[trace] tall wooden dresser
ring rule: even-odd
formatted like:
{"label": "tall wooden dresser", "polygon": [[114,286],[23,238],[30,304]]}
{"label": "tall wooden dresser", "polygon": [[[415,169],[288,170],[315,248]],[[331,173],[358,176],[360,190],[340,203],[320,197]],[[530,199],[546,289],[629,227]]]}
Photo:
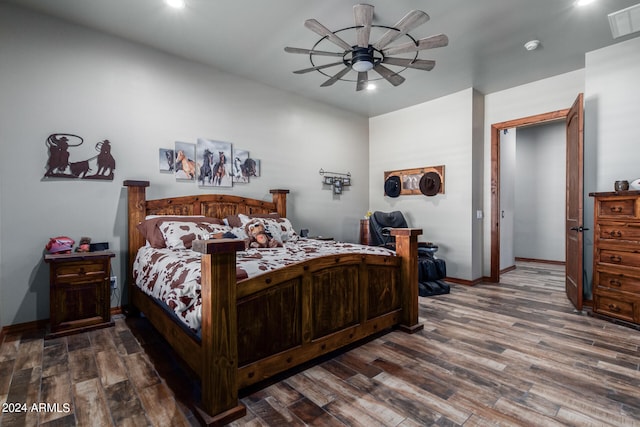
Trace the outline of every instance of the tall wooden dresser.
{"label": "tall wooden dresser", "polygon": [[621,191],[617,192],[589,193],[595,200],[594,214],[594,240],[593,285],[594,313],[629,322],[640,324],[640,191]]}

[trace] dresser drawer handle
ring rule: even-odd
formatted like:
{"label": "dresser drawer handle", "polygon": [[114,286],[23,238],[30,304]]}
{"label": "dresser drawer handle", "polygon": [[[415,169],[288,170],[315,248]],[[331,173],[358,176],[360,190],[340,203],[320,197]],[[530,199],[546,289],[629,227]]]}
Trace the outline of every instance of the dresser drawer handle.
{"label": "dresser drawer handle", "polygon": [[610,261],[616,263],[618,263],[622,262],[622,258],[621,257],[616,255],[612,255],[611,257],[610,255]]}
{"label": "dresser drawer handle", "polygon": [[86,273],[85,269],[82,266],[78,271],[78,275],[85,275]]}
{"label": "dresser drawer handle", "polygon": [[610,286],[620,287],[622,285],[620,281],[613,279],[612,278],[609,282]]}
{"label": "dresser drawer handle", "polygon": [[618,213],[619,213],[623,212],[623,208],[620,206],[614,206],[610,208],[611,212]]}
{"label": "dresser drawer handle", "polygon": [[620,307],[614,304],[609,304],[608,307],[610,311],[615,312],[619,312],[621,311]]}
{"label": "dresser drawer handle", "polygon": [[621,231],[617,230],[614,230],[609,233],[611,237],[622,237],[622,235]]}

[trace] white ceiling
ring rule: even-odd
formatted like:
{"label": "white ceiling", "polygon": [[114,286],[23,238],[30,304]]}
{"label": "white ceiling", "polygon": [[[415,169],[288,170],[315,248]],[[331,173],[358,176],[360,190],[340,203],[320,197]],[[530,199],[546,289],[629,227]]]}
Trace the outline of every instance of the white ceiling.
{"label": "white ceiling", "polygon": [[[449,38],[449,46],[420,52],[418,59],[436,59],[436,67],[430,72],[408,69],[400,73],[407,80],[397,88],[380,79],[375,91],[355,92],[355,83],[340,81],[329,87],[319,87],[328,77],[316,72],[298,75],[291,72],[311,66],[308,55],[284,53],[284,46],[311,48],[322,37],[304,27],[305,19],[314,18],[332,31],[354,26],[352,6],[358,1],[332,0],[186,0],[188,6],[182,10],[169,9],[161,0],[0,0],[55,16],[196,61],[210,65],[218,69],[367,116],[374,116],[416,104],[471,87],[486,94],[584,67],[584,53],[638,36],[640,32],[613,40],[606,14],[637,4],[638,0],[598,0],[586,7],[576,8],[573,0],[418,0],[369,1],[375,8],[373,24],[392,26],[412,9],[424,10],[432,19],[409,33],[417,39],[444,32]],[[522,45],[532,39],[540,39],[541,48],[527,52]],[[324,50],[341,50],[325,40],[321,45]],[[339,34],[355,45],[351,30]],[[339,67],[325,71],[330,75],[338,71]],[[356,73],[352,72],[346,78],[354,78]]]}

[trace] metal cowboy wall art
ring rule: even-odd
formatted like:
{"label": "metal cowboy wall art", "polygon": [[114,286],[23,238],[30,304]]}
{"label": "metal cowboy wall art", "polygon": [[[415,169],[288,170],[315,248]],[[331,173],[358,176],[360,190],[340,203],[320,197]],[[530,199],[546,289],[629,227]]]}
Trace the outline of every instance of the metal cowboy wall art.
{"label": "metal cowboy wall art", "polygon": [[47,138],[46,142],[49,152],[49,158],[47,162],[47,169],[43,177],[60,178],[74,178],[87,179],[114,180],[115,160],[111,154],[111,144],[109,140],[104,140],[96,143],[95,148],[98,154],[85,160],[71,162],[69,148],[80,146],[84,141],[82,137],[73,134],[59,133],[53,133]]}

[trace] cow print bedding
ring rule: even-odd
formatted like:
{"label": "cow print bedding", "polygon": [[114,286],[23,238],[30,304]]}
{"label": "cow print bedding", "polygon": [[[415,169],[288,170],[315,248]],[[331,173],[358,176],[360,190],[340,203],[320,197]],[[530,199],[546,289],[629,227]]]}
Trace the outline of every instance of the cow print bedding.
{"label": "cow print bedding", "polygon": [[[200,332],[201,318],[200,281],[200,253],[186,249],[181,250],[164,248],[158,249],[147,245],[140,249],[135,259],[133,275],[136,285],[147,294],[162,302],[189,328],[196,333]],[[331,241],[297,238],[284,243],[283,247],[267,249],[252,248],[237,253],[237,279],[251,278],[272,270],[321,256],[350,253],[386,255],[395,255],[393,251],[384,248]]]}

